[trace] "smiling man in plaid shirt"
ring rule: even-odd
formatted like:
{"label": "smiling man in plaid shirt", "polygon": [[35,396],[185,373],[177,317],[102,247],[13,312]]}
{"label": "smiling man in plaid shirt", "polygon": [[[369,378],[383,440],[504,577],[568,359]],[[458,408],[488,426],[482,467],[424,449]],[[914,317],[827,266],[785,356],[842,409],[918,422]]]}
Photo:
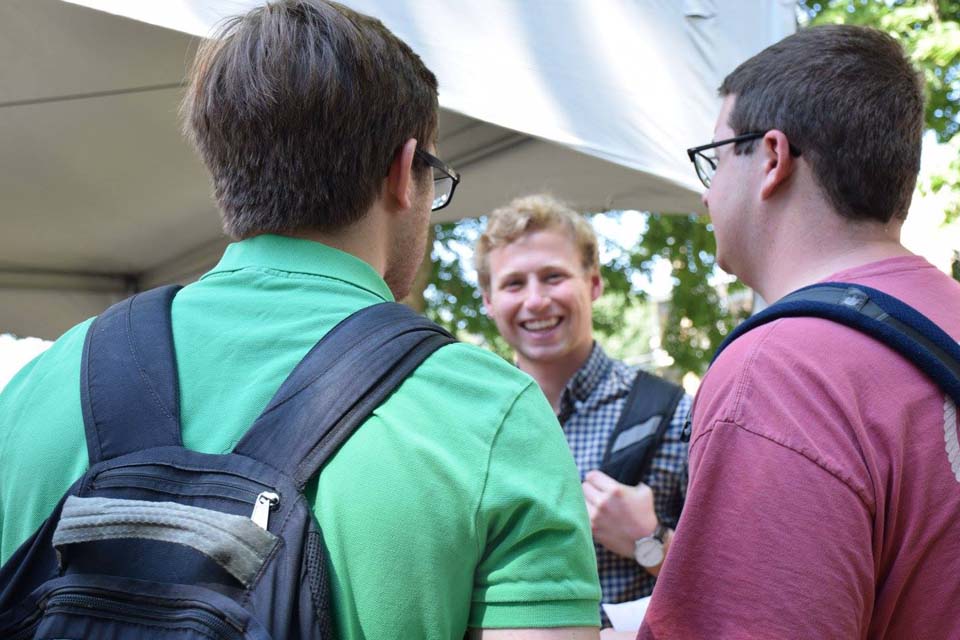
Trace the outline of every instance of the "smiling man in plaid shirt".
{"label": "smiling man in plaid shirt", "polygon": [[[624,485],[598,470],[639,370],[609,357],[593,339],[592,304],[602,293],[597,239],[587,219],[547,195],[522,197],[493,212],[475,250],[478,276],[486,308],[504,338],[516,350],[518,366],[536,380],[556,412],[580,472],[595,540],[603,602],[614,603],[650,596],[682,508],[686,486],[687,444],[680,438],[690,407],[690,396],[682,394],[641,482],[637,486]],[[640,385],[658,383],[648,376]]]}

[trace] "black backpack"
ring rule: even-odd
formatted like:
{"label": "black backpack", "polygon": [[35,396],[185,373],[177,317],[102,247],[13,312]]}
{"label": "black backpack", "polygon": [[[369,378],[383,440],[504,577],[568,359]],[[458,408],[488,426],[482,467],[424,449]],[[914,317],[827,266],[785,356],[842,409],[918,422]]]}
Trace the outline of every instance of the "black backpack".
{"label": "black backpack", "polygon": [[893,296],[863,285],[838,282],[828,282],[808,286],[790,294],[744,321],[724,340],[714,356],[714,361],[724,349],[740,336],[756,327],[784,317],[817,317],[840,323],[867,334],[884,343],[912,362],[960,406],[960,345],[938,326],[917,310]]}
{"label": "black backpack", "polygon": [[615,428],[607,443],[600,469],[605,474],[626,485],[635,486],[647,475],[653,458],[669,426],[678,405],[684,394],[682,387],[640,370],[635,378]]}
{"label": "black backpack", "polygon": [[180,438],[179,403],[169,310],[177,286],[142,293],[111,307],[90,326],[83,349],[81,395],[90,468],[68,491],[41,528],[0,569],[0,639],[82,638],[86,640],[151,639],[203,640],[332,638],[334,631],[329,602],[329,578],[323,535],[302,490],[368,415],[433,351],[455,340],[446,332],[402,305],[387,302],[358,311],[329,332],[299,363],[230,454],[214,455],[184,449]]}

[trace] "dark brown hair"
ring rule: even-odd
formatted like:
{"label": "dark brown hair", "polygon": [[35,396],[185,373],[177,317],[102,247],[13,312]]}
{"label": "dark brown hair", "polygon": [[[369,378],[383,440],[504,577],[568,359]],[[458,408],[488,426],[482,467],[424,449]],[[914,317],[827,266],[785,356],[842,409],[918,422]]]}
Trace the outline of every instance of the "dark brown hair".
{"label": "dark brown hair", "polygon": [[377,20],[325,0],[286,0],[272,3],[225,22],[216,37],[204,43],[196,56],[182,109],[185,129],[211,173],[225,231],[236,239],[267,232],[280,233],[302,230],[334,231],[359,220],[372,205],[396,151],[412,136],[425,149],[437,134],[437,80],[417,55]]}
{"label": "dark brown hair", "polygon": [[[739,66],[721,83],[720,95],[737,97],[728,124],[737,134],[780,129],[811,166],[816,179],[838,213],[848,219],[887,222],[894,217],[905,219],[919,171],[924,114],[923,80],[905,56],[902,47],[890,36],[872,28],[844,25],[829,25],[804,29],[771,46]],[[751,153],[757,141],[739,144],[736,153]]]}

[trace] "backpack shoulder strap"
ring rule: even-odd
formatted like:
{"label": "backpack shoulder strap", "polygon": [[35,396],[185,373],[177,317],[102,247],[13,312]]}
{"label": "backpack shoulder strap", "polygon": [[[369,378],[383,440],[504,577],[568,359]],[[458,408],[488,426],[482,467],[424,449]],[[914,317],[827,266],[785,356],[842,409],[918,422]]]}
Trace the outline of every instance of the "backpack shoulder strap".
{"label": "backpack shoulder strap", "polygon": [[726,347],[740,336],[758,326],[786,317],[812,316],[834,321],[865,333],[887,345],[912,362],[960,406],[960,345],[938,326],[917,310],[891,295],[863,285],[834,282],[813,285],[797,290],[743,322],[725,339],[714,356],[714,361]]}
{"label": "backpack shoulder strap", "polygon": [[399,303],[382,303],[361,310],[348,317],[323,337],[293,370],[265,409],[234,449],[235,453],[248,456],[285,471],[302,491],[308,481],[367,418],[420,363],[436,349],[456,341],[448,332]]}
{"label": "backpack shoulder strap", "polygon": [[680,386],[640,370],[635,378],[625,402],[616,426],[608,441],[600,470],[624,484],[636,485],[646,476],[652,459],[668,428],[684,392]]}
{"label": "backpack shoulder strap", "polygon": [[179,412],[179,393],[169,307],[180,286],[172,285],[137,294],[110,307],[93,322],[86,335],[81,362],[81,403],[90,465],[142,449],[158,446],[181,444]]}

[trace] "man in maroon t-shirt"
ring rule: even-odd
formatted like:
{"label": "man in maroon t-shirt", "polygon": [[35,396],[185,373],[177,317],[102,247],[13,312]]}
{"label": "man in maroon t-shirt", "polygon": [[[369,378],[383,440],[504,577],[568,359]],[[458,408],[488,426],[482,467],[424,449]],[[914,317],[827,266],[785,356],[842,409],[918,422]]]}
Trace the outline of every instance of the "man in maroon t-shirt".
{"label": "man in maroon t-shirt", "polygon": [[[725,350],[706,376],[694,405],[687,503],[638,638],[816,638],[960,638],[960,488],[960,454],[956,406],[921,371],[888,347],[850,328],[819,319],[789,317],[751,331]],[[900,234],[918,174],[924,114],[922,83],[896,41],[878,31],[847,25],[802,30],[745,62],[724,80],[720,90],[724,101],[712,144],[692,150],[717,238],[718,263],[772,302],[805,285],[824,280],[858,282],[890,293],[923,312],[955,339],[960,338],[960,285],[900,245]]]}

